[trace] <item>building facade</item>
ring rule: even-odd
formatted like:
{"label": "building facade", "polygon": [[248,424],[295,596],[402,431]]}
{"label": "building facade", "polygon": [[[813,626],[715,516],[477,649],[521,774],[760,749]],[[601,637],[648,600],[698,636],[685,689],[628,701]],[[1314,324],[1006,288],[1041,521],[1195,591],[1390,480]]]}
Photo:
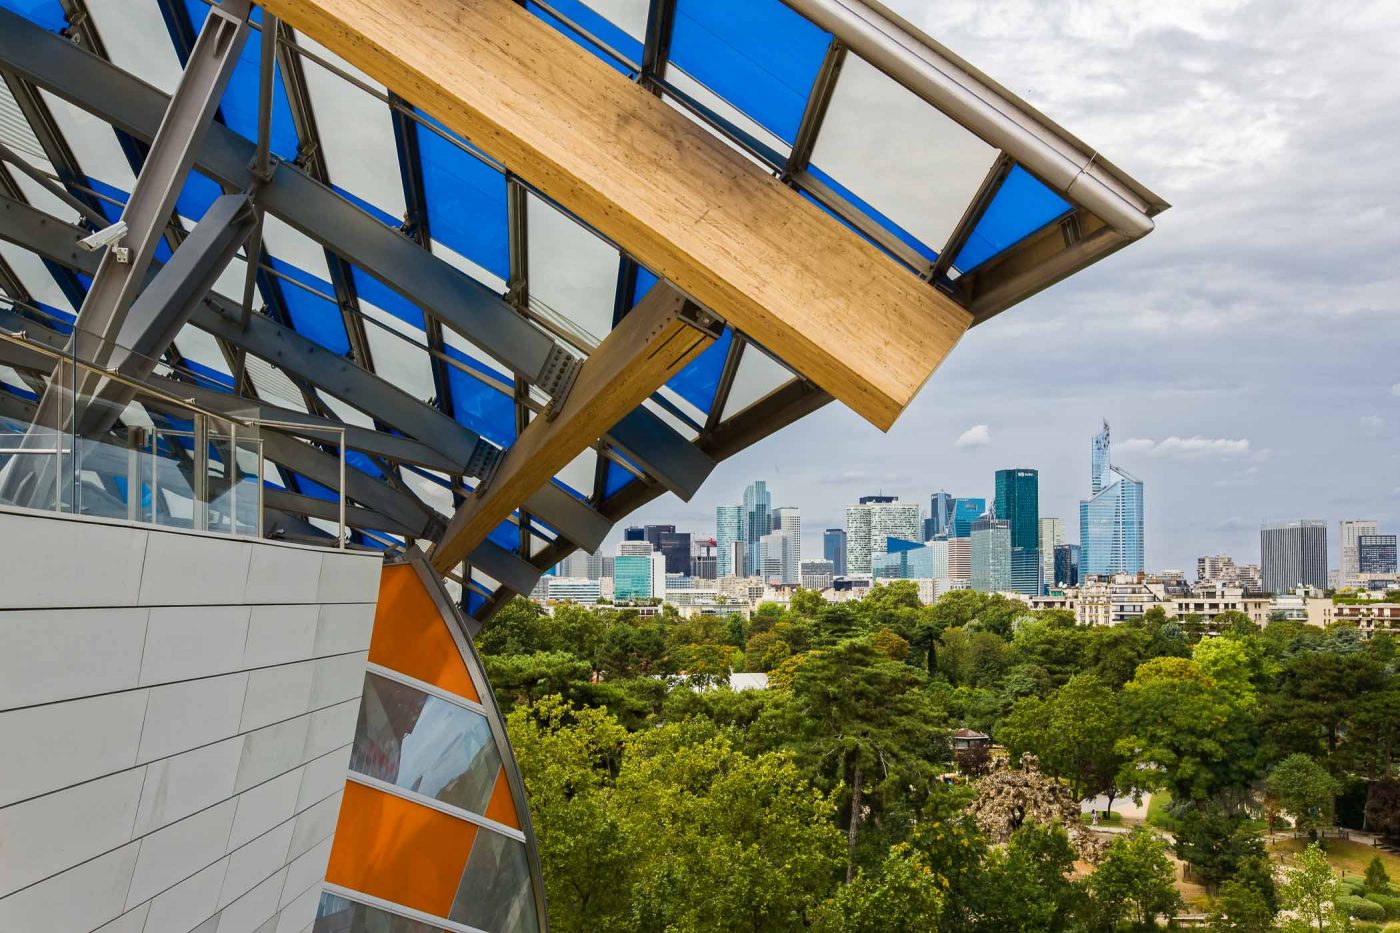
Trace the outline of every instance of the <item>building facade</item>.
{"label": "building facade", "polygon": [[996,518],[1009,522],[1013,591],[1029,595],[1039,595],[1041,570],[1039,547],[1040,532],[1038,498],[1038,471],[1026,468],[998,470],[995,477],[996,492],[993,510]]}
{"label": "building facade", "polygon": [[834,576],[834,563],[826,558],[821,560],[803,561],[801,565],[801,584],[803,588],[820,592],[831,587]]}
{"label": "building facade", "polygon": [[1376,576],[1391,577],[1397,573],[1397,536],[1393,534],[1372,534],[1358,536],[1357,541],[1358,558],[1357,562],[1358,576],[1364,579]]}
{"label": "building facade", "polygon": [[941,491],[932,494],[930,498],[930,516],[924,520],[923,540],[930,540],[939,536],[951,536],[954,510],[954,497],[945,491]]}
{"label": "building facade", "polygon": [[834,576],[839,577],[845,576],[847,571],[846,557],[847,545],[847,533],[844,529],[836,528],[824,529],[823,536],[823,558],[832,563]]}
{"label": "building facade", "polygon": [[972,524],[986,512],[987,502],[985,498],[975,498],[970,497],[954,499],[950,538],[970,538]]}
{"label": "building facade", "polygon": [[1039,548],[1041,563],[1041,580],[1042,590],[1054,585],[1056,578],[1055,552],[1057,548],[1064,545],[1064,522],[1057,518],[1040,518]]}
{"label": "building facade", "polygon": [[1339,583],[1343,586],[1351,586],[1357,582],[1360,572],[1359,539],[1363,536],[1372,536],[1378,534],[1378,525],[1375,520],[1365,519],[1355,519],[1339,521],[1340,570]]}
{"label": "building facade", "polygon": [[[744,575],[743,552],[743,529],[742,506],[732,505],[721,505],[716,508],[716,572],[718,577],[737,575]],[[735,545],[739,545],[740,550],[737,555]]]}
{"label": "building facade", "polygon": [[1105,421],[1102,431],[1093,438],[1091,450],[1091,496],[1080,501],[1080,521],[1081,573],[1083,577],[1141,573],[1145,568],[1143,483],[1111,462],[1109,425]]}
{"label": "building facade", "polygon": [[1325,590],[1328,585],[1327,530],[1325,522],[1314,519],[1264,524],[1261,533],[1261,558],[1262,586],[1264,591],[1274,594],[1286,593],[1301,585]]}
{"label": "building facade", "polygon": [[1054,571],[1049,585],[1056,587],[1071,587],[1078,586],[1080,582],[1080,546],[1076,544],[1062,544],[1056,546],[1054,552]]}
{"label": "building facade", "polygon": [[758,480],[746,487],[743,498],[742,523],[742,539],[745,544],[745,558],[743,570],[744,575],[754,575],[762,572],[759,563],[761,558],[759,544],[761,538],[772,531],[771,506],[771,497],[764,481]]}
{"label": "building facade", "polygon": [[969,536],[953,537],[947,541],[948,555],[948,579],[971,586],[972,551],[972,543],[969,528]]}
{"label": "building facade", "polygon": [[973,523],[971,537],[971,588],[983,592],[1013,592],[1011,537],[1011,527],[1009,522],[989,515],[985,515]]}
{"label": "building facade", "polygon": [[872,561],[887,552],[887,543],[889,538],[916,543],[921,540],[922,524],[919,505],[911,503],[901,503],[893,496],[868,496],[861,498],[858,504],[847,508],[846,551],[846,570],[849,575],[863,575],[872,573]]}

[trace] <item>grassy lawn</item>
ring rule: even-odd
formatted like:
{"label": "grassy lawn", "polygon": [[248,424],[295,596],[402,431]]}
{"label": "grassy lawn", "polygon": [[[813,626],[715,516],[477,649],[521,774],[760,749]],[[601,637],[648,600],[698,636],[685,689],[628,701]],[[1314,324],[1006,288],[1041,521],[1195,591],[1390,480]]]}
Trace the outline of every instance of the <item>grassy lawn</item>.
{"label": "grassy lawn", "polygon": [[[1373,857],[1379,856],[1392,880],[1400,879],[1400,856],[1385,852],[1366,844],[1340,839],[1326,839],[1325,850],[1329,861],[1334,868],[1352,875],[1362,875]],[[1287,838],[1274,841],[1270,847],[1271,851],[1280,856],[1290,856],[1304,850],[1308,840]]]}
{"label": "grassy lawn", "polygon": [[1175,828],[1175,822],[1166,811],[1171,803],[1171,795],[1167,790],[1163,789],[1152,794],[1148,803],[1145,822],[1150,826],[1169,831]]}

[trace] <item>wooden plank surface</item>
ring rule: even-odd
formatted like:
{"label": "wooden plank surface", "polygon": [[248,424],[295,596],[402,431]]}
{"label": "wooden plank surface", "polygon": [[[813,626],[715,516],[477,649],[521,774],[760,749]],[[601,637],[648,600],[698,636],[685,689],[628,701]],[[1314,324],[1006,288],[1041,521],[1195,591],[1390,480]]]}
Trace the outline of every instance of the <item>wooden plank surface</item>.
{"label": "wooden plank surface", "polygon": [[685,322],[680,315],[689,300],[662,281],[652,288],[645,298],[615,327],[580,368],[575,384],[554,416],[537,415],[504,453],[492,477],[460,505],[431,556],[434,567],[443,574],[457,565],[528,497],[542,486],[713,342],[714,338]]}
{"label": "wooden plank surface", "polygon": [[882,429],[887,429],[968,327],[970,315],[749,160],[510,0],[258,0],[267,10],[341,55],[470,141]]}

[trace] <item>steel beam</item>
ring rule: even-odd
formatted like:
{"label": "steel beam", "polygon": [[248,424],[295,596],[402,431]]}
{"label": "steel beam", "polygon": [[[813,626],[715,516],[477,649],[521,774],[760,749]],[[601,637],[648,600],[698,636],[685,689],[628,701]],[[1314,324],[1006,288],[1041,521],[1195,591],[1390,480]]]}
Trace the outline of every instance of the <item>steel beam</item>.
{"label": "steel beam", "polygon": [[[414,398],[378,376],[330,352],[261,314],[251,315],[246,327],[239,324],[240,308],[232,301],[211,292],[190,318],[195,326],[278,366],[415,439],[419,448],[406,451],[392,434],[347,427],[347,437],[360,437],[359,449],[449,472],[465,472],[471,463],[491,463],[497,449],[438,410]],[[0,236],[57,263],[85,272],[96,266],[96,255],[78,250],[74,243],[84,232],[13,198],[0,198]],[[543,487],[524,501],[527,508],[564,537],[591,550],[596,549],[612,524],[587,505],[559,489]],[[680,474],[697,486],[714,463],[686,442],[668,472]],[[277,415],[277,421],[315,417]],[[428,463],[422,447],[439,455]],[[365,435],[378,435],[375,447]],[[185,388],[186,395],[198,389]],[[0,311],[0,322],[8,312]]]}
{"label": "steel beam", "polygon": [[[270,487],[263,490],[264,508],[338,523],[340,516],[338,502],[304,495]],[[381,531],[405,537],[415,536],[415,530],[373,510],[355,506],[347,506],[345,513],[346,527]]]}
{"label": "steel beam", "polygon": [[[259,206],[379,279],[551,395],[570,378],[570,355],[537,327],[516,313],[500,296],[292,166],[282,162],[259,194]],[[140,80],[9,11],[0,9],[0,65],[139,139],[153,138],[169,98]],[[644,412],[617,427],[634,436],[638,423],[646,428],[648,447],[634,449],[623,436],[609,435],[640,467],[685,498],[693,494],[692,473],[667,474],[669,468],[697,463],[692,444],[662,423],[660,431],[651,423],[656,417]],[[249,188],[256,145],[221,125],[212,125],[195,157],[195,165],[207,175],[236,190]],[[398,421],[383,419],[405,430]]]}
{"label": "steel beam", "polygon": [[846,57],[846,46],[837,38],[833,37],[814,81],[784,173],[785,178],[807,168]]}

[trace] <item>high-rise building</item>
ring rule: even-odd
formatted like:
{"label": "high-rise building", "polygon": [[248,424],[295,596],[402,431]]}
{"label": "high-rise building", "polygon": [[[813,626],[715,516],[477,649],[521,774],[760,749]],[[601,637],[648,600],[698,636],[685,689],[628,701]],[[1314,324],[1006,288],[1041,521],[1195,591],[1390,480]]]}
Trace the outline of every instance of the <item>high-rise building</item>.
{"label": "high-rise building", "polygon": [[831,587],[834,576],[834,563],[828,559],[812,561],[803,561],[801,565],[801,586],[806,589],[820,591]]}
{"label": "high-rise building", "polygon": [[697,579],[706,580],[713,580],[717,578],[717,543],[715,538],[701,538],[697,537],[692,539],[691,550],[691,576]]}
{"label": "high-rise building", "polygon": [[1047,584],[1058,587],[1071,587],[1078,586],[1080,581],[1080,546],[1076,544],[1059,544],[1054,549],[1054,572]]}
{"label": "high-rise building", "polygon": [[752,483],[745,489],[743,500],[742,525],[742,536],[746,549],[743,575],[760,574],[759,561],[759,542],[761,537],[771,531],[771,498],[764,481],[759,480]]}
{"label": "high-rise building", "polygon": [[1039,522],[1039,548],[1041,564],[1041,580],[1042,588],[1051,586],[1056,582],[1055,571],[1055,549],[1064,544],[1064,522],[1057,518],[1041,518]]}
{"label": "high-rise building", "polygon": [[800,582],[799,541],[792,533],[783,530],[769,532],[760,539],[760,574],[765,581],[792,584]]}
{"label": "high-rise building", "polygon": [[950,580],[968,584],[971,579],[971,537],[969,528],[969,536],[953,537],[948,539],[948,576]]}
{"label": "high-rise building", "polygon": [[1277,595],[1286,594],[1301,585],[1325,589],[1328,583],[1327,531],[1325,522],[1316,520],[1300,520],[1290,522],[1266,523],[1261,531],[1261,561],[1263,590]]}
{"label": "high-rise building", "polygon": [[973,523],[971,535],[971,585],[974,590],[986,592],[1007,592],[1013,589],[1011,554],[1011,523],[988,514]]}
{"label": "high-rise building", "polygon": [[838,577],[845,577],[847,569],[846,564],[847,534],[844,529],[836,528],[828,528],[823,533],[823,558],[833,563],[833,576]]}
{"label": "high-rise building", "polygon": [[1038,501],[1038,470],[1024,468],[998,470],[995,477],[994,515],[999,519],[1009,522],[1011,539],[1012,590],[1027,595],[1041,595],[1040,532]]}
{"label": "high-rise building", "polygon": [[1373,534],[1358,536],[1358,576],[1364,579],[1370,576],[1394,576],[1397,571],[1397,536],[1393,534]]}
{"label": "high-rise building", "polygon": [[801,523],[800,510],[795,507],[777,507],[771,511],[771,526],[774,532],[781,532],[788,536],[787,550],[784,559],[781,583],[798,583],[800,578],[802,528]]}
{"label": "high-rise building", "polygon": [[719,577],[744,575],[744,551],[740,551],[736,562],[734,544],[743,545],[743,507],[736,505],[721,505],[716,508],[716,572]]}
{"label": "high-rise building", "polygon": [[674,525],[646,525],[645,530],[645,537],[655,550],[664,555],[668,573],[679,574],[689,576],[691,572],[691,536],[689,532],[677,532]]}
{"label": "high-rise building", "polygon": [[1081,577],[1108,576],[1120,573],[1134,574],[1144,571],[1144,537],[1143,485],[1141,481],[1111,462],[1109,425],[1105,420],[1102,432],[1093,438],[1091,461],[1091,497],[1080,501]]}
{"label": "high-rise building", "polygon": [[592,554],[579,550],[566,557],[558,566],[557,577],[592,580],[599,580],[604,576],[603,569],[603,557],[599,551]]}
{"label": "high-rise building", "polygon": [[642,541],[646,540],[646,531],[644,527],[640,526],[630,526],[624,529],[624,541]]}
{"label": "high-rise building", "polygon": [[617,554],[614,559],[614,598],[620,600],[658,598],[665,598],[665,557],[654,550],[648,541],[625,540],[618,545]]}
{"label": "high-rise building", "polygon": [[927,541],[939,536],[951,537],[952,533],[954,498],[944,490],[932,494],[930,498],[930,515],[924,522],[923,540]]}
{"label": "high-rise building", "polygon": [[1359,537],[1364,536],[1372,536],[1378,534],[1378,523],[1374,520],[1343,520],[1339,523],[1340,563],[1340,583],[1344,586],[1349,586],[1356,582],[1361,572],[1359,562]]}
{"label": "high-rise building", "polygon": [[868,496],[860,498],[859,504],[847,508],[846,570],[850,574],[866,575],[872,573],[872,561],[887,552],[887,539],[893,538],[918,544],[921,540],[922,524],[919,505],[912,503],[900,503],[894,496]]}
{"label": "high-rise building", "polygon": [[954,500],[952,513],[950,538],[970,538],[972,524],[986,512],[987,504],[985,498],[960,498]]}

